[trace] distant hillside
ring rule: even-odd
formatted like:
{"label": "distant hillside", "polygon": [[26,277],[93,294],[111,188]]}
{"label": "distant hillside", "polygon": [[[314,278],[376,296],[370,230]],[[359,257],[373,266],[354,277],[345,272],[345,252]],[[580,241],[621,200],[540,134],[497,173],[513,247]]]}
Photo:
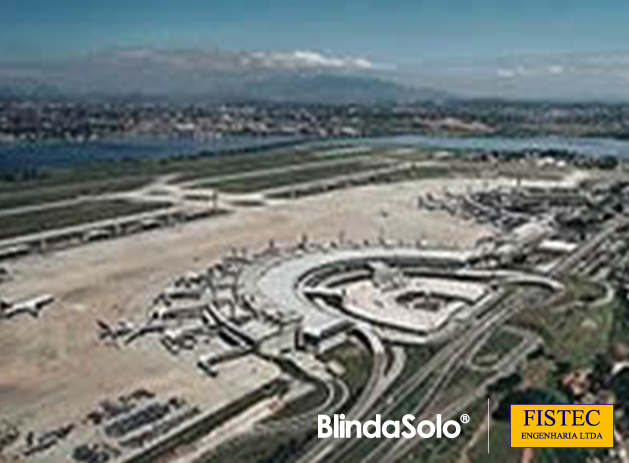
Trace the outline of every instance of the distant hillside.
{"label": "distant hillside", "polygon": [[445,98],[445,93],[396,83],[392,73],[364,59],[332,58],[310,52],[298,52],[286,54],[186,50],[182,51],[139,49],[96,53],[59,61],[43,63],[9,64],[0,67],[0,98],[37,99],[156,101],[181,102],[222,102],[261,101],[330,104],[404,102]]}
{"label": "distant hillside", "polygon": [[206,97],[210,99],[245,100],[279,102],[285,103],[290,102],[314,104],[349,104],[353,103],[370,104],[392,102],[399,103],[426,100],[442,99],[446,95],[441,92],[404,86],[381,78],[347,75],[323,74],[279,74],[255,79],[244,77],[237,79],[232,79],[230,83],[220,91],[207,93]]}

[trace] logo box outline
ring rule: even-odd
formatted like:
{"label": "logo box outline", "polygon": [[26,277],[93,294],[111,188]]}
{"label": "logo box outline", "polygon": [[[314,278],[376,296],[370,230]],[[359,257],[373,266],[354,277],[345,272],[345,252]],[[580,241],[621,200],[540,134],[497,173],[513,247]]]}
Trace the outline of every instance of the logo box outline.
{"label": "logo box outline", "polygon": [[[511,421],[511,414],[513,405],[520,406],[525,405],[536,406],[543,406],[547,405],[556,406],[579,407],[596,406],[611,406],[613,411],[612,412],[612,421],[613,431],[615,431],[615,404],[510,404],[509,436],[510,442],[510,448],[520,449],[529,448],[531,447],[514,447],[512,444]],[[593,448],[591,449],[599,448],[597,449],[606,448],[614,448],[614,439],[612,439],[612,446],[600,446],[596,447],[592,446],[584,447],[549,447],[533,447],[536,448],[542,448],[561,449],[570,448],[574,449],[579,448]]]}

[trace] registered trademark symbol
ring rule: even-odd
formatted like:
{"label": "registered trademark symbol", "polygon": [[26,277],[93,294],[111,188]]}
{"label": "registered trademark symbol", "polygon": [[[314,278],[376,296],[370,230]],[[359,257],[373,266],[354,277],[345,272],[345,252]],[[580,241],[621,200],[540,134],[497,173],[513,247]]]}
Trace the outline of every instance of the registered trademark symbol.
{"label": "registered trademark symbol", "polygon": [[469,415],[465,414],[463,414],[460,419],[460,421],[464,424],[469,423],[470,419]]}

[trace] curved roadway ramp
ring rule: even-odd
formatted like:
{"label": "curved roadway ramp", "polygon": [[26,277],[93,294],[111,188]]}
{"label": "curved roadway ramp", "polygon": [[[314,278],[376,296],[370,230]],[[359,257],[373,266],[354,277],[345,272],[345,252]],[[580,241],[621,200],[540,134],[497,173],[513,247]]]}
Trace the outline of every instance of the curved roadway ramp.
{"label": "curved roadway ramp", "polygon": [[[391,350],[392,360],[388,366],[387,352],[380,338],[366,325],[356,327],[354,331],[359,338],[364,341],[371,354],[373,359],[369,378],[360,395],[346,415],[353,419],[359,419],[364,416],[402,371],[406,357],[403,348],[396,347]],[[250,431],[235,437],[229,442],[223,445],[234,446],[244,444],[247,439],[267,436],[280,433],[293,433],[296,429],[307,430],[316,428],[318,414],[331,415],[338,412],[349,398],[350,392],[344,382],[334,378],[323,382],[328,392],[326,400],[314,409],[295,416],[266,423],[259,423]],[[326,449],[327,445],[315,446],[310,452],[302,458],[315,458],[311,461],[321,461],[331,449]],[[321,444],[327,443],[322,440]]]}
{"label": "curved roadway ramp", "polygon": [[[496,300],[496,304],[479,319],[464,333],[438,352],[420,373],[409,381],[420,385],[432,376],[430,386],[414,409],[407,411],[418,417],[415,424],[425,419],[431,419],[434,413],[427,414],[427,410],[434,406],[439,393],[452,379],[469,358],[469,352],[476,343],[480,343],[508,321],[511,316],[545,300],[545,295],[537,290],[519,288]],[[502,377],[509,374],[523,362],[530,351],[530,343],[524,342],[515,350],[509,354],[509,361],[506,370],[498,371],[476,388],[440,411],[444,420],[453,419],[476,401],[485,396],[487,387]],[[559,277],[578,271],[581,262],[585,262],[610,238],[618,231],[625,228],[629,222],[625,217],[611,222],[598,234],[574,252],[567,256],[554,268],[548,274],[552,277]],[[369,463],[393,462],[398,460],[409,452],[417,443],[417,439],[400,441],[385,440],[362,458],[352,459],[352,463],[356,462]],[[346,459],[349,452],[345,450],[342,454],[336,453],[330,461],[351,461]],[[396,402],[404,401],[405,391],[396,395]],[[381,412],[385,417],[393,407],[388,407]],[[361,441],[353,438],[353,444]],[[348,451],[354,447],[350,443]]]}
{"label": "curved roadway ramp", "polygon": [[[365,416],[400,374],[404,366],[406,358],[404,350],[398,346],[394,347],[391,351],[393,358],[387,371],[387,355],[381,340],[368,326],[360,326],[356,328],[367,341],[373,356],[372,367],[370,377],[361,394],[350,411],[346,412],[347,420],[360,420]],[[320,441],[298,460],[298,463],[315,463],[326,461],[327,457],[341,441],[332,439]]]}
{"label": "curved roadway ramp", "polygon": [[[387,356],[386,351],[379,337],[374,334],[368,326],[355,327],[355,331],[360,338],[365,341],[373,360],[369,378],[360,396],[354,404],[351,410],[346,413],[349,417],[356,417],[363,416],[380,396],[393,379],[386,371],[387,363]],[[311,429],[317,427],[317,417],[321,414],[332,415],[349,399],[349,391],[343,382],[336,380],[342,385],[345,392],[344,400],[331,401],[330,399],[322,406],[298,416],[279,421],[257,426],[254,432],[258,434],[266,434],[281,431],[294,431],[295,426]],[[398,353],[398,357],[389,369],[389,373],[402,371],[399,366],[400,360],[399,351],[393,351]]]}

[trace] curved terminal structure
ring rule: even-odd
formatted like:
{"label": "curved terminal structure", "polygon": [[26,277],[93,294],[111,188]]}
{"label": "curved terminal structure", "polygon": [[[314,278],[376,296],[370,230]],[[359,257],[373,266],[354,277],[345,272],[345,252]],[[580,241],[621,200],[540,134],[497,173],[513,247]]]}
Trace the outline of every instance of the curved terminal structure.
{"label": "curved terminal structure", "polygon": [[510,284],[526,284],[541,285],[553,290],[560,288],[560,284],[542,275],[523,272],[475,268],[482,260],[482,254],[477,250],[433,249],[402,244],[388,245],[364,245],[348,244],[344,247],[304,246],[287,250],[270,250],[254,258],[240,273],[237,291],[239,302],[248,310],[267,320],[279,322],[298,320],[301,327],[299,343],[315,344],[353,325],[364,324],[369,325],[384,338],[401,341],[429,342],[452,332],[458,325],[481,311],[491,300],[500,286]]}

